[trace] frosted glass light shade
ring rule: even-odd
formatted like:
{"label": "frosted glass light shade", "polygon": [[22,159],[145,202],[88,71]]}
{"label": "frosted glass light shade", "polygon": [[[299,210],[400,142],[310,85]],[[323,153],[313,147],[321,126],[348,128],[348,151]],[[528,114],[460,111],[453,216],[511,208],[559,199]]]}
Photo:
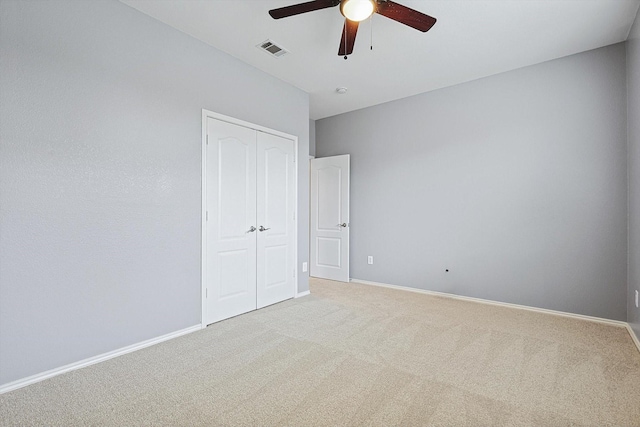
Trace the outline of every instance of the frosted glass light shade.
{"label": "frosted glass light shade", "polygon": [[375,8],[373,0],[346,0],[341,3],[340,9],[343,15],[348,19],[352,21],[359,22],[367,18],[373,14]]}

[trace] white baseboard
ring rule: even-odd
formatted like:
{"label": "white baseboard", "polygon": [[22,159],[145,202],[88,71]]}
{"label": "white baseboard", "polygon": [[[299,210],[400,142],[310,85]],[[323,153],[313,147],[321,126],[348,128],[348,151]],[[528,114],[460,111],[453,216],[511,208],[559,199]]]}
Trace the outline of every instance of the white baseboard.
{"label": "white baseboard", "polygon": [[636,335],[634,331],[628,323],[626,325],[628,331],[631,336],[631,337],[639,351],[640,351],[640,341],[638,337]]}
{"label": "white baseboard", "polygon": [[294,298],[298,298],[303,297],[309,295],[310,295],[310,290],[306,290],[308,291],[299,292],[301,293],[296,293],[296,294]]}
{"label": "white baseboard", "polygon": [[403,286],[393,285],[382,283],[351,278],[350,281],[356,283],[396,289],[424,294],[437,296],[498,306],[513,308],[530,311],[583,320],[594,322],[602,323],[618,327],[631,329],[626,322],[596,317],[559,311],[528,306],[510,303],[501,302],[472,297],[463,296],[442,292],[426,290]]}
{"label": "white baseboard", "polygon": [[112,351],[95,356],[57,368],[56,368],[2,385],[0,385],[0,394],[12,391],[44,380],[58,375],[99,363],[116,357],[142,349],[195,331],[201,330],[202,326],[199,324],[194,326],[177,331],[141,342]]}

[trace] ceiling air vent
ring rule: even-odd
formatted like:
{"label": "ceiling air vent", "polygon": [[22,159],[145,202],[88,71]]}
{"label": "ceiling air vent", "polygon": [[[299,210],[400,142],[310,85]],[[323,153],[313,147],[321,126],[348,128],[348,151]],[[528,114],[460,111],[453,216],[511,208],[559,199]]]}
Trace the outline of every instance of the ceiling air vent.
{"label": "ceiling air vent", "polygon": [[278,57],[282,56],[289,52],[281,46],[279,46],[274,42],[270,40],[267,40],[257,45],[257,47],[273,56]]}

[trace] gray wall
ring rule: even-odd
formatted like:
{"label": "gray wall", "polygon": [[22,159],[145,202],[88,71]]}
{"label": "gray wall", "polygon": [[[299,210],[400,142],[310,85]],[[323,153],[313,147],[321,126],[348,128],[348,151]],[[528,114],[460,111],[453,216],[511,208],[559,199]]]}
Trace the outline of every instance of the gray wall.
{"label": "gray wall", "polygon": [[[308,181],[309,95],[116,1],[1,1],[0,6],[0,385],[40,372],[198,324],[200,319],[201,108],[207,109],[296,135],[300,137],[299,188],[299,262],[308,260]],[[299,291],[308,290],[307,273],[299,275]]]}
{"label": "gray wall", "polygon": [[316,152],[316,129],[315,120],[310,119],[309,122],[310,137],[309,144],[309,155],[311,156],[315,156]]}
{"label": "gray wall", "polygon": [[635,291],[640,289],[640,11],[637,16],[626,45],[627,51],[628,124],[628,131],[629,145],[628,149],[629,185],[629,247],[628,270],[628,291],[627,320],[635,332],[636,336],[640,338],[640,309],[635,307]]}
{"label": "gray wall", "polygon": [[[351,153],[351,276],[355,278],[621,320],[626,319],[627,257],[627,216],[625,44],[618,44],[405,99],[316,121],[318,157]],[[375,265],[367,266],[366,255],[374,255]]]}

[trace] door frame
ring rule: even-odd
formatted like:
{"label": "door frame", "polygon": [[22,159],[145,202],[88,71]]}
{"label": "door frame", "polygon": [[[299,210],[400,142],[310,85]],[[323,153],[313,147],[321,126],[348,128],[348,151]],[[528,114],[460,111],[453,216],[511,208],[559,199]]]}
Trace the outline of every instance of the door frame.
{"label": "door frame", "polygon": [[207,217],[207,201],[206,197],[207,175],[206,153],[207,139],[207,119],[210,118],[241,126],[287,139],[292,140],[294,144],[294,161],[295,165],[294,170],[295,174],[294,179],[295,183],[294,188],[294,260],[294,280],[295,286],[292,298],[295,298],[298,293],[298,281],[299,277],[298,266],[298,183],[299,155],[298,137],[294,135],[289,134],[218,113],[202,108],[201,174],[201,278],[201,329],[206,328],[206,312],[207,308],[206,301],[206,289],[205,285],[206,273],[207,240],[206,235]]}

